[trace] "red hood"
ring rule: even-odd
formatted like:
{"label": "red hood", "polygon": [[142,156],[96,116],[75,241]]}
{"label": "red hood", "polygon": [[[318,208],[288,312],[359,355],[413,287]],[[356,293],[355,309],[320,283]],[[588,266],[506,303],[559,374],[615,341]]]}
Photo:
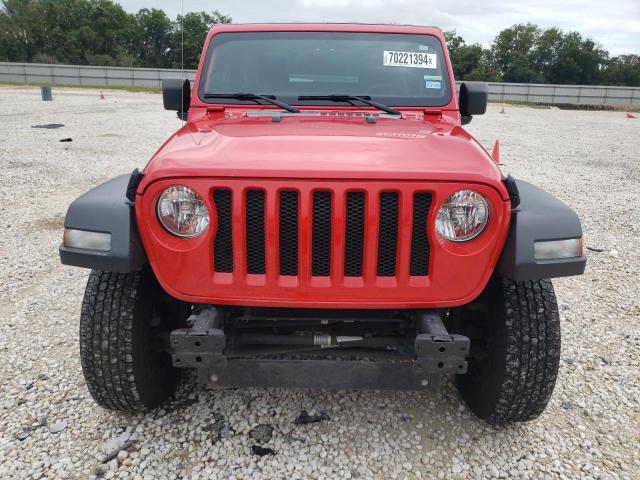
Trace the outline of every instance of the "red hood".
{"label": "red hood", "polygon": [[500,171],[481,146],[459,126],[426,115],[424,120],[417,118],[396,119],[380,117],[376,124],[368,124],[362,116],[343,117],[329,116],[283,116],[282,122],[274,122],[270,116],[248,117],[242,113],[215,120],[206,117],[187,124],[167,141],[145,168],[145,175],[140,191],[155,179],[170,177],[219,177],[357,179],[460,181],[484,183],[498,188],[504,196]]}

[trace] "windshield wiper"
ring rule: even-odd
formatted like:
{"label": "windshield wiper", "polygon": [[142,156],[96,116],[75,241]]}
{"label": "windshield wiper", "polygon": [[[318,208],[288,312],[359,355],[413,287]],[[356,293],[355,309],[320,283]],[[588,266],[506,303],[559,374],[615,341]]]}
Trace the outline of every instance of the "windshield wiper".
{"label": "windshield wiper", "polygon": [[366,104],[393,115],[401,116],[401,112],[391,107],[371,100],[371,96],[359,96],[339,94],[333,94],[331,95],[309,96],[299,96],[297,99],[301,101],[306,100],[327,100],[335,102],[342,102],[359,101]]}
{"label": "windshield wiper", "polygon": [[277,106],[291,113],[300,113],[300,110],[282,101],[278,101],[274,95],[259,95],[251,93],[242,93],[220,94],[208,93],[210,94],[204,94],[204,99],[227,98],[241,100],[262,100]]}

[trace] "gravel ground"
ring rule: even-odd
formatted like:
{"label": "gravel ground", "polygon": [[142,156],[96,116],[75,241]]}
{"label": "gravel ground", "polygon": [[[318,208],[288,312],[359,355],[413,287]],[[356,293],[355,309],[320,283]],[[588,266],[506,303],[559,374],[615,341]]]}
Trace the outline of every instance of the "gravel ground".
{"label": "gravel ground", "polygon": [[[0,244],[0,478],[219,478],[230,479],[363,478],[640,478],[640,297],[639,288],[640,186],[640,120],[626,119],[624,113],[563,111],[506,106],[506,115],[494,104],[468,127],[487,147],[500,137],[505,168],[516,176],[539,184],[578,210],[583,222],[589,262],[585,276],[555,280],[563,326],[563,350],[558,384],[548,409],[537,421],[496,430],[475,419],[448,380],[438,391],[423,393],[389,392],[253,390],[208,391],[187,380],[181,388],[177,400],[145,416],[128,417],[102,410],[89,397],[82,378],[77,345],[78,317],[87,271],[60,266],[57,253],[66,207],[75,197],[104,180],[142,165],[179,123],[173,114],[162,111],[160,95],[107,92],[102,102],[94,90],[54,90],[54,103],[41,103],[38,90],[0,87],[0,120],[4,137],[0,145],[0,203],[3,217]],[[302,425],[294,423],[304,410],[321,421]],[[32,124],[62,123],[66,126],[55,130],[33,129]]]}

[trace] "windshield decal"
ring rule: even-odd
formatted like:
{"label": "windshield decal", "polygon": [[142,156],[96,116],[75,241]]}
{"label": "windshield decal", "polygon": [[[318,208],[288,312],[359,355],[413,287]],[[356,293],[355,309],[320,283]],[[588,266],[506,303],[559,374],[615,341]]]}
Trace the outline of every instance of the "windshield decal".
{"label": "windshield decal", "polygon": [[442,87],[442,76],[438,75],[424,75],[425,87],[427,89],[440,90]]}
{"label": "windshield decal", "polygon": [[384,51],[383,60],[383,65],[385,66],[435,69],[437,68],[437,55],[431,53],[396,51]]}

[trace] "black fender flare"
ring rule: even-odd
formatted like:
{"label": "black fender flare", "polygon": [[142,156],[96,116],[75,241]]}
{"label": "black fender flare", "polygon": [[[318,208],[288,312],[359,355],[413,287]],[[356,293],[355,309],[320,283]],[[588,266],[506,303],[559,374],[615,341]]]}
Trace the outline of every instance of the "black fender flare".
{"label": "black fender flare", "polygon": [[142,175],[136,170],[130,175],[120,175],[92,189],[72,202],[68,209],[64,223],[65,229],[72,229],[111,234],[110,250],[106,252],[68,247],[63,244],[58,248],[62,264],[99,270],[126,273],[141,270],[148,261],[140,240],[135,215],[135,205],[129,198],[136,196],[130,193],[135,191]]}
{"label": "black fender flare", "polygon": [[586,263],[586,256],[552,260],[535,260],[534,255],[534,245],[536,241],[544,241],[582,238],[583,234],[579,217],[571,208],[547,192],[527,182],[509,176],[505,181],[512,203],[512,210],[510,228],[497,268],[499,273],[515,281],[536,280],[584,274]]}

